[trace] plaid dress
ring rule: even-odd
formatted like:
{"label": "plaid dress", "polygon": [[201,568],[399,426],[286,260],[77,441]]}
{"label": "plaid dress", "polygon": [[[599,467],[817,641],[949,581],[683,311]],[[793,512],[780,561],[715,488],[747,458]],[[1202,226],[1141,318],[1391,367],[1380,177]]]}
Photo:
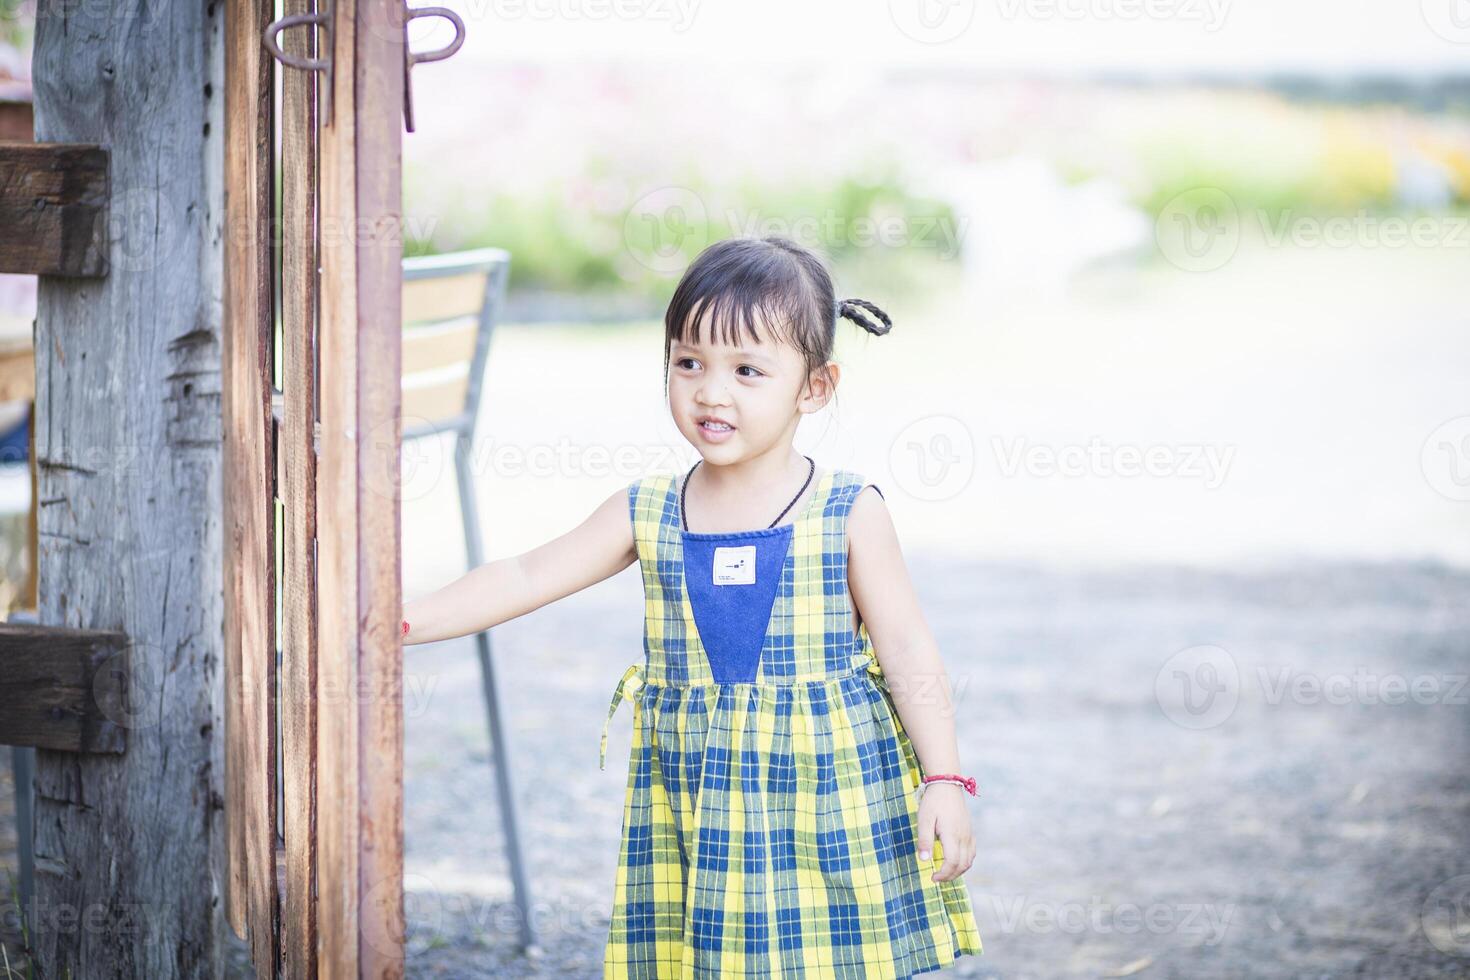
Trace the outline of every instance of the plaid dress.
{"label": "plaid dress", "polygon": [[[650,475],[629,486],[629,503],[645,590],[644,662],[629,666],[613,695],[608,720],[625,695],[633,705],[634,721],[611,925],[605,949],[604,977],[697,980],[732,977],[898,979],[950,965],[958,954],[982,952],[970,898],[962,879],[934,883],[929,876],[943,864],[938,839],[928,863],[917,858],[917,787],[922,769],[892,702],[865,625],[854,614],[847,583],[846,517],[865,480],[840,468],[824,473],[793,522],[776,528],[725,534],[684,532],[680,522],[679,475]],[[777,578],[764,635],[746,680],[720,682],[705,643],[719,619],[708,609],[696,609],[683,561],[696,544],[734,547],[766,535],[777,537]],[[605,767],[607,724],[603,724],[601,764]]]}

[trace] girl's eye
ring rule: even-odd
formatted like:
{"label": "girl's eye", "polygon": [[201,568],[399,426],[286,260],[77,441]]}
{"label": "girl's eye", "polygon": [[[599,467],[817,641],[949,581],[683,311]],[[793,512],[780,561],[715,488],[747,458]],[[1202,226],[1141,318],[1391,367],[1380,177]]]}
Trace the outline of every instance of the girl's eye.
{"label": "girl's eye", "polygon": [[678,367],[683,368],[686,364],[690,364],[694,363],[694,359],[687,357],[679,359],[676,363]]}
{"label": "girl's eye", "polygon": [[747,377],[757,377],[762,376],[762,373],[757,369],[749,365],[743,365],[736,370],[743,370],[747,369],[755,373],[751,375],[747,375]]}

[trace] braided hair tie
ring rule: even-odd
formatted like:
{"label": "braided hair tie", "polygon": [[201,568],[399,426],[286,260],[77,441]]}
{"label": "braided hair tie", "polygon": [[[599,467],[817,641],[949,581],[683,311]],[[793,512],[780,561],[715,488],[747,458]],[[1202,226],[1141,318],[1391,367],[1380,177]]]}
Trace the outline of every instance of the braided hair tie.
{"label": "braided hair tie", "polygon": [[835,317],[849,319],[874,335],[884,335],[891,330],[892,322],[889,316],[875,304],[861,299],[844,299],[837,302],[835,310]]}

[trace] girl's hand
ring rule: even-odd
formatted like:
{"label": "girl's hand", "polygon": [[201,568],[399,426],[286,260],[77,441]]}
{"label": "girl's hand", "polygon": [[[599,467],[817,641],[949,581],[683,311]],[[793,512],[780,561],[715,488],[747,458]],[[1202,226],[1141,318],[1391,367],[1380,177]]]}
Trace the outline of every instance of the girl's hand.
{"label": "girl's hand", "polygon": [[964,789],[952,783],[935,782],[923,790],[918,811],[918,840],[919,856],[922,861],[929,861],[936,833],[939,838],[943,855],[943,865],[930,879],[936,881],[948,881],[961,875],[970,868],[976,851]]}

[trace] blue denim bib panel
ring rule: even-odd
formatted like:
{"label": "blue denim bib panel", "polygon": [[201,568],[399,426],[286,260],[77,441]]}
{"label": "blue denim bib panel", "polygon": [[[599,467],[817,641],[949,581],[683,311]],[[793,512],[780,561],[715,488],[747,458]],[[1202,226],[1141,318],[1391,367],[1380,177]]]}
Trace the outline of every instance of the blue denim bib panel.
{"label": "blue denim bib panel", "polygon": [[[787,524],[774,528],[725,534],[681,532],[683,543],[683,564],[686,592],[715,683],[755,682],[774,603],[793,536],[793,525]],[[715,549],[754,546],[754,582],[736,584],[715,584]],[[722,569],[739,578],[749,567],[722,561]]]}

